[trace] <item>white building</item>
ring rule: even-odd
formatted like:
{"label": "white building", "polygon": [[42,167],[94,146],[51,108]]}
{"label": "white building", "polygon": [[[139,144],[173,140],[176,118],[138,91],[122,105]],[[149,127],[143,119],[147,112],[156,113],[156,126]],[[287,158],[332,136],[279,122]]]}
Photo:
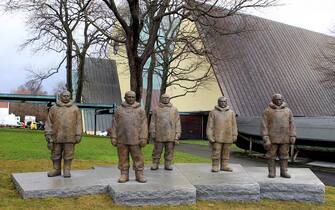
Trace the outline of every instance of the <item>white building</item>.
{"label": "white building", "polygon": [[0,118],[1,118],[5,116],[9,115],[9,103],[7,102],[0,102]]}
{"label": "white building", "polygon": [[20,121],[20,117],[13,114],[9,114],[9,103],[7,102],[0,102],[0,125],[5,126],[18,126]]}

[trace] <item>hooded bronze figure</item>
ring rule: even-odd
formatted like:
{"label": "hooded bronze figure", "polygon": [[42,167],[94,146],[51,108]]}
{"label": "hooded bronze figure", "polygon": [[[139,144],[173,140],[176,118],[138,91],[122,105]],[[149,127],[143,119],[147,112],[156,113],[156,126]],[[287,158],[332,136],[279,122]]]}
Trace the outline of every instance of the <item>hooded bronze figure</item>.
{"label": "hooded bronze figure", "polygon": [[232,171],[232,169],[228,166],[229,156],[230,155],[229,146],[237,140],[237,134],[238,136],[235,114],[227,105],[227,98],[221,96],[218,100],[218,104],[209,114],[207,125],[207,134],[209,141],[212,145],[212,172],[218,172],[219,170],[226,171]]}
{"label": "hooded bronze figure", "polygon": [[145,183],[147,181],[144,177],[144,165],[143,156],[141,150],[147,143],[148,133],[147,125],[147,121],[144,109],[140,107],[140,103],[136,102],[136,97],[135,92],[131,91],[125,92],[125,101],[117,109],[113,117],[111,137],[111,143],[117,147],[119,160],[118,167],[121,172],[121,176],[118,181],[121,183],[127,182],[129,179],[129,154],[131,155],[133,162],[133,167],[135,171],[136,181],[141,183]]}
{"label": "hooded bronze figure", "polygon": [[160,102],[157,108],[153,110],[150,125],[150,135],[154,142],[154,147],[152,155],[152,159],[153,163],[151,170],[158,170],[159,166],[161,154],[164,147],[164,166],[165,170],[171,170],[173,169],[171,165],[173,160],[174,147],[177,142],[178,145],[181,132],[181,127],[179,113],[177,109],[170,103],[170,97],[166,94],[162,94]]}
{"label": "hooded bronze figure", "polygon": [[268,177],[273,179],[276,175],[276,171],[275,160],[278,155],[280,162],[280,176],[286,178],[290,178],[290,176],[287,172],[288,164],[289,152],[289,148],[290,144],[295,144],[296,136],[296,132],[293,119],[293,115],[291,111],[283,100],[283,96],[279,94],[275,94],[272,96],[272,100],[268,106],[264,111],[262,115],[261,128],[261,133],[264,143],[264,147],[267,151],[266,156],[268,159],[268,170],[269,172]]}
{"label": "hooded bronze figure", "polygon": [[51,157],[53,164],[53,170],[47,173],[49,177],[52,177],[61,175],[61,162],[62,158],[64,159],[63,174],[64,178],[68,178],[71,177],[71,164],[74,157],[75,144],[80,143],[82,135],[82,122],[81,113],[77,106],[73,104],[70,98],[71,96],[69,91],[63,91],[59,96],[59,100],[55,105],[50,108],[45,126],[45,136],[48,143],[48,147],[51,151]]}

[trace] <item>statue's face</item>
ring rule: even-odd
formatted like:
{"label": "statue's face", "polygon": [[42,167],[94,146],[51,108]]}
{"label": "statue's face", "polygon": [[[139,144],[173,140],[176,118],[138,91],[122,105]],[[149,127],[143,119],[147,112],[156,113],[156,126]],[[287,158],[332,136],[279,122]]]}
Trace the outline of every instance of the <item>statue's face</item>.
{"label": "statue's face", "polygon": [[125,95],[125,99],[126,103],[131,104],[129,105],[133,105],[135,103],[136,99],[136,95],[133,93],[128,93]]}
{"label": "statue's face", "polygon": [[161,103],[165,104],[169,104],[170,100],[170,97],[166,96],[162,96],[161,99]]}
{"label": "statue's face", "polygon": [[228,107],[227,106],[227,98],[224,98],[222,97],[218,99],[218,106],[222,108]]}
{"label": "statue's face", "polygon": [[64,103],[69,103],[71,99],[70,93],[66,91],[67,92],[63,92],[60,96],[61,102]]}
{"label": "statue's face", "polygon": [[278,105],[276,106],[281,106],[283,103],[283,99],[281,95],[275,95],[272,99],[273,104]]}

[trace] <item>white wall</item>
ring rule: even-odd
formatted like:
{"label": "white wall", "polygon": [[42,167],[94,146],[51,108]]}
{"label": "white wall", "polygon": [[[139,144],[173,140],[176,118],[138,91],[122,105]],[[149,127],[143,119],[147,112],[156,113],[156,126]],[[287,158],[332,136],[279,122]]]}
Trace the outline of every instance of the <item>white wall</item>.
{"label": "white wall", "polygon": [[9,109],[7,108],[0,108],[0,118],[1,116],[5,116],[9,115]]}

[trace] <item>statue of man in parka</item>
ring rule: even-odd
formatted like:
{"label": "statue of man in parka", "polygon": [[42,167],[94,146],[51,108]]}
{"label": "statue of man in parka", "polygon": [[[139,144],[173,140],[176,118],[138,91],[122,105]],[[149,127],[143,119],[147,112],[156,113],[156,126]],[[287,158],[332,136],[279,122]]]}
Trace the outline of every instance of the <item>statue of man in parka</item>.
{"label": "statue of man in parka", "polygon": [[80,143],[82,135],[82,122],[81,113],[79,109],[71,100],[71,95],[69,91],[64,91],[60,93],[59,98],[55,105],[50,108],[45,126],[45,136],[48,143],[48,147],[51,151],[51,157],[53,164],[53,170],[47,173],[49,177],[52,177],[61,175],[61,164],[62,158],[64,159],[63,172],[64,179],[71,177],[71,172],[70,174],[72,160],[74,159],[75,144]]}
{"label": "statue of man in parka", "polygon": [[207,125],[207,130],[206,130],[209,141],[212,145],[212,172],[218,172],[219,170],[226,171],[232,171],[228,164],[229,158],[229,146],[237,140],[237,134],[238,136],[235,112],[231,110],[227,104],[227,97],[219,97],[218,100],[218,104],[209,114]]}
{"label": "statue of man in parka", "polygon": [[275,94],[272,96],[272,100],[268,106],[264,111],[262,115],[261,128],[261,133],[264,143],[264,147],[267,151],[266,156],[268,159],[268,170],[269,172],[268,177],[273,179],[276,175],[276,171],[275,160],[278,154],[280,161],[280,176],[286,178],[290,178],[290,176],[287,172],[288,165],[289,151],[290,144],[294,144],[296,139],[296,132],[293,119],[293,115],[291,111],[283,100],[283,96],[279,94]]}
{"label": "statue of man in parka", "polygon": [[177,142],[178,145],[181,132],[181,127],[179,113],[177,109],[170,102],[170,96],[164,93],[161,97],[160,102],[157,108],[153,110],[150,123],[150,136],[154,141],[154,147],[152,155],[152,159],[153,163],[151,170],[156,170],[159,168],[161,153],[165,147],[164,156],[164,170],[171,170],[173,169],[171,165],[173,159],[174,147]]}
{"label": "statue of man in parka", "polygon": [[125,101],[117,109],[113,117],[112,125],[111,140],[112,144],[117,147],[119,161],[118,166],[121,172],[121,175],[118,182],[123,183],[129,181],[129,154],[131,155],[133,162],[133,167],[135,171],[136,181],[141,183],[145,183],[147,181],[144,177],[144,162],[141,150],[147,143],[148,134],[147,121],[144,109],[140,107],[140,104],[136,100],[136,94],[132,91],[126,92],[124,97]]}

